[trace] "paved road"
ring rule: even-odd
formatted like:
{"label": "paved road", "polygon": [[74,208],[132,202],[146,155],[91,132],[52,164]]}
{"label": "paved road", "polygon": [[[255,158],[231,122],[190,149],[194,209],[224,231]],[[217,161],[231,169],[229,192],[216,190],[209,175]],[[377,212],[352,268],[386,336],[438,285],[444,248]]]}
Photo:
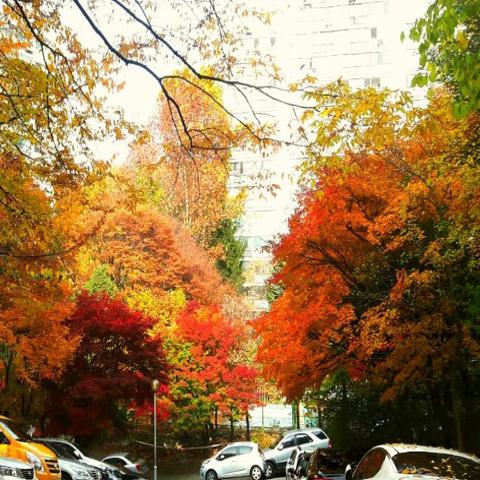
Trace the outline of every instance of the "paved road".
{"label": "paved road", "polygon": [[[189,474],[166,474],[160,475],[158,476],[158,480],[199,480],[199,474],[197,473],[193,473]],[[283,478],[278,478],[274,480],[285,480],[285,477],[281,477]]]}

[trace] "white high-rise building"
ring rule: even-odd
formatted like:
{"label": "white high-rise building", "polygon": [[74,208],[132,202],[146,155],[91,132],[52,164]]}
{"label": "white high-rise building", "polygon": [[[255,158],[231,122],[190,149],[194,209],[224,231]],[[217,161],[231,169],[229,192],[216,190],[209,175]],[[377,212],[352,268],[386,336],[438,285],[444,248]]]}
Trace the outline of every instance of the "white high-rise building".
{"label": "white high-rise building", "polygon": [[[251,4],[261,10],[273,12],[271,24],[251,29],[251,35],[245,39],[245,48],[269,54],[282,71],[285,85],[295,82],[309,74],[317,77],[317,85],[343,78],[354,88],[372,87],[410,90],[411,81],[418,68],[417,46],[408,40],[402,42],[400,38],[402,31],[407,34],[413,22],[423,14],[429,4],[429,0],[289,0],[252,0]],[[246,152],[237,152],[233,155],[230,187],[233,193],[243,187],[249,188],[239,235],[248,243],[244,261],[246,274],[245,288],[251,293],[253,311],[258,312],[268,307],[265,297],[265,282],[271,272],[270,255],[264,249],[268,243],[287,231],[288,219],[295,207],[296,168],[302,159],[303,152],[297,147],[283,147],[265,157]],[[280,125],[280,136],[288,134],[288,125],[296,122],[292,109],[263,98],[254,104],[264,119],[276,119]],[[263,183],[278,186],[270,191],[258,188],[256,178],[261,178]],[[412,93],[417,98],[423,98],[423,91],[417,90]],[[252,77],[252,83],[262,83],[262,79]],[[241,98],[237,98],[240,109],[245,108]]]}

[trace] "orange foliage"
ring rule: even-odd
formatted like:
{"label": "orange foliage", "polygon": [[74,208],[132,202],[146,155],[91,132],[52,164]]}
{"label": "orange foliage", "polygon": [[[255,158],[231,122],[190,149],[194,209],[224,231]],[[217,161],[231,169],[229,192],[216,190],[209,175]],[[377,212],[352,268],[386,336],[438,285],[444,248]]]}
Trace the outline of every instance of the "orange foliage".
{"label": "orange foliage", "polygon": [[460,140],[468,141],[469,123],[452,121],[441,99],[437,99],[416,129],[414,138],[409,141],[398,140],[377,154],[347,152],[342,167],[328,166],[316,170],[317,185],[301,196],[301,206],[290,221],[290,230],[274,249],[275,258],[282,267],[274,280],[284,286],[284,293],[274,302],[270,311],[255,322],[255,327],[262,339],[258,357],[264,365],[266,375],[275,379],[285,394],[291,398],[301,396],[307,387],[318,387],[327,375],[340,368],[347,368],[355,376],[371,375],[378,380],[391,382],[385,394],[386,399],[401,389],[420,382],[435,382],[448,375],[451,365],[479,355],[478,317],[468,320],[471,298],[469,288],[478,282],[475,257],[478,246],[478,235],[480,188],[478,164],[471,158],[464,158]]}
{"label": "orange foliage", "polygon": [[135,213],[120,209],[108,216],[97,237],[95,245],[92,250],[93,255],[99,262],[107,265],[114,281],[120,289],[141,287],[150,289],[153,293],[160,296],[165,292],[181,288],[190,299],[195,299],[204,304],[220,302],[229,289],[222,281],[212,262],[201,248],[197,246],[187,231],[173,220],[165,216],[147,209],[137,210]]}

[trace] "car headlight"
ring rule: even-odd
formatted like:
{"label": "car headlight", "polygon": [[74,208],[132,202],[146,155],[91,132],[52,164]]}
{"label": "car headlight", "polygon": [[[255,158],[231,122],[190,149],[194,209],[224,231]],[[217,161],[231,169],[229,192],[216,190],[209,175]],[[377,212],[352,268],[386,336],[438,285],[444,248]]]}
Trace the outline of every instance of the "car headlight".
{"label": "car headlight", "polygon": [[3,476],[14,476],[14,477],[18,476],[18,474],[16,468],[13,468],[4,466],[0,466],[0,475]]}
{"label": "car headlight", "polygon": [[33,465],[36,471],[43,472],[44,468],[42,463],[39,457],[34,454],[30,452],[26,453],[28,461],[28,462]]}
{"label": "car headlight", "polygon": [[73,473],[74,472],[76,477],[79,478],[90,478],[90,476],[87,470],[85,469],[73,469]]}

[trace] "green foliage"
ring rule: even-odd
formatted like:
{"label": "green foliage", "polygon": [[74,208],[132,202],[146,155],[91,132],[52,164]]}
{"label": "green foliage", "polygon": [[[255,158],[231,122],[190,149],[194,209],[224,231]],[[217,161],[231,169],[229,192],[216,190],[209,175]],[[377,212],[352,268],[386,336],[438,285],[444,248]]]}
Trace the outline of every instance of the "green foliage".
{"label": "green foliage", "polygon": [[107,266],[105,265],[100,265],[93,273],[85,285],[85,289],[91,294],[101,292],[105,292],[112,298],[116,296],[118,289],[116,285],[108,273]]}
{"label": "green foliage", "polygon": [[452,86],[455,94],[455,101],[454,108],[457,115],[465,115],[480,108],[480,54],[479,50],[480,36],[478,19],[480,15],[480,0],[437,0],[429,6],[424,17],[417,20],[410,31],[410,38],[419,43],[420,63],[425,72],[417,75],[413,81],[413,86],[426,86],[429,82],[442,81]]}
{"label": "green foliage", "polygon": [[320,390],[315,393],[316,400],[320,413],[320,425],[329,435],[335,448],[347,450],[365,450],[377,444],[396,441],[430,444],[445,444],[444,437],[441,427],[434,416],[429,413],[433,410],[432,400],[428,391],[424,390],[411,390],[406,394],[391,401],[382,403],[380,399],[382,390],[366,381],[353,381],[345,371],[340,371],[326,379]]}
{"label": "green foliage", "polygon": [[216,263],[217,270],[219,271],[224,279],[232,283],[238,291],[240,290],[244,281],[242,265],[242,261],[246,248],[246,242],[235,237],[239,225],[237,221],[230,219],[226,219],[221,222],[216,230],[213,234],[210,244],[214,246],[222,245],[224,250],[224,255]]}

